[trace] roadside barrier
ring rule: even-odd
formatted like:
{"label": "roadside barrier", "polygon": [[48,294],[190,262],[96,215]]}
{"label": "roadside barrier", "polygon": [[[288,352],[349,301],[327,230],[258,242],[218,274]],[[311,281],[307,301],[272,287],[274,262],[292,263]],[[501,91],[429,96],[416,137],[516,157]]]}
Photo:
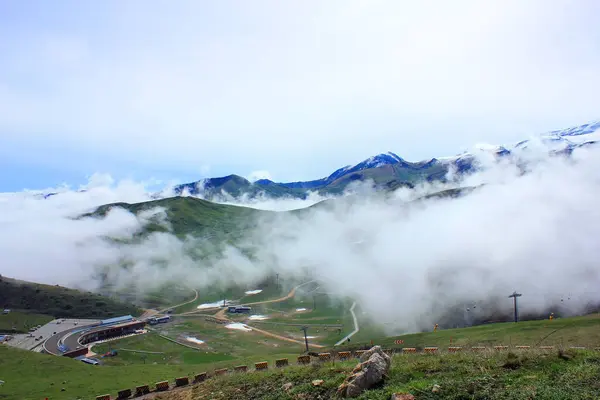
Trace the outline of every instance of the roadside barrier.
{"label": "roadside barrier", "polygon": [[176,386],[179,387],[185,386],[189,384],[189,379],[187,376],[185,377],[176,378],[175,381]]}
{"label": "roadside barrier", "polygon": [[137,386],[135,390],[135,395],[136,397],[148,394],[150,393],[150,390],[149,385],[140,385],[142,386]]}
{"label": "roadside barrier", "polygon": [[[139,397],[150,393],[150,389],[149,385],[143,385],[135,387],[134,397]],[[162,381],[155,384],[157,392],[167,391],[171,389],[168,381]],[[401,352],[406,353],[417,353],[417,348],[408,348],[383,350],[384,352],[389,353]],[[115,400],[130,399],[132,391],[129,388],[118,392],[118,396]],[[208,374],[205,372],[194,375],[193,383],[197,384],[208,380]],[[175,387],[182,387],[190,384],[190,379],[186,377],[175,378]],[[296,358],[299,365],[306,365],[311,363],[311,355],[303,355]],[[268,361],[260,362],[254,364],[256,371],[268,370]],[[424,347],[421,354],[437,354],[439,349],[438,347]],[[275,360],[275,367],[283,367],[289,365],[289,360],[287,358]],[[342,351],[337,353],[337,357],[341,360],[350,358],[352,353],[349,351]],[[332,353],[319,353],[318,357],[320,361],[328,361],[332,359]],[[248,366],[244,365],[233,367],[233,371],[243,373],[248,372]],[[230,371],[226,368],[213,371],[215,376],[225,375]],[[463,347],[456,346],[448,347],[448,352],[451,353],[462,351]],[[474,346],[469,349],[474,352],[480,352],[488,349],[483,346]],[[111,396],[107,394],[105,395],[96,396],[95,400],[111,400]],[[532,346],[526,345],[518,345],[513,348],[521,350],[530,350]],[[501,345],[493,346],[493,349],[500,351],[509,349],[509,346]],[[537,347],[542,350],[552,350],[556,347],[546,345]],[[357,358],[366,352],[365,350],[358,350],[353,353]],[[570,349],[579,350],[584,350],[588,348],[582,346],[571,346]],[[600,351],[600,347],[593,347],[594,350]]]}
{"label": "roadside barrier", "polygon": [[310,364],[311,360],[310,356],[306,355],[302,355],[304,356],[298,356],[297,359],[298,364],[305,365]]}
{"label": "roadside barrier", "polygon": [[247,372],[248,371],[248,367],[244,365],[240,365],[242,366],[238,366],[234,367],[234,372],[243,373]]}
{"label": "roadside barrier", "polygon": [[275,366],[278,368],[284,367],[289,365],[289,360],[286,358],[282,359],[279,359],[275,361]]}
{"label": "roadside barrier", "polygon": [[156,388],[156,391],[165,391],[169,390],[169,382],[167,381],[161,381],[163,382],[158,382],[155,384]]}
{"label": "roadside barrier", "polygon": [[263,370],[267,370],[268,368],[268,362],[264,361],[266,362],[263,362],[255,363],[255,370],[259,371]]}

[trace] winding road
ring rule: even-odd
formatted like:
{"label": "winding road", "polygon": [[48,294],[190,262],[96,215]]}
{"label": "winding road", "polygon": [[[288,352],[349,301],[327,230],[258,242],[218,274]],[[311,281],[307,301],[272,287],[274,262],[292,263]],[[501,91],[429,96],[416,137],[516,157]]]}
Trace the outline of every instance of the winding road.
{"label": "winding road", "polygon": [[354,331],[336,343],[334,346],[337,346],[342,344],[359,331],[359,327],[358,323],[357,318],[354,312],[354,309],[356,305],[356,302],[353,302],[352,307],[351,305],[350,311],[352,315],[354,323],[354,327],[355,327]]}
{"label": "winding road", "polygon": [[194,302],[198,299],[199,295],[198,290],[194,289],[195,294],[194,298],[188,301],[159,310],[150,309],[146,309],[144,313],[139,317],[142,320],[146,318],[148,318],[154,315],[163,313],[168,310],[180,307]]}

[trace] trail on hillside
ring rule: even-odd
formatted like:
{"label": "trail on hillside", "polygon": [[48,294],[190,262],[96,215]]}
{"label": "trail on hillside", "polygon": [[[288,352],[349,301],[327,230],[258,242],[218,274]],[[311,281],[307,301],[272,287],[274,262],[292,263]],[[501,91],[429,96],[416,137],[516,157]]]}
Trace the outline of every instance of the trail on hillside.
{"label": "trail on hillside", "polygon": [[[312,280],[303,283],[295,287],[286,295],[280,298],[247,303],[242,303],[247,306],[254,305],[269,304],[273,303],[282,302],[289,299],[294,297],[296,293],[296,290],[303,286],[316,281]],[[208,308],[200,310],[195,310],[178,314],[174,314],[174,316],[193,315],[198,313],[205,312],[212,309],[220,309],[214,316],[220,319],[225,319],[226,308],[216,307],[212,308]]]}
{"label": "trail on hillside", "polygon": [[146,309],[143,314],[138,318],[144,320],[145,319],[157,314],[163,313],[168,310],[177,308],[194,302],[198,299],[199,295],[198,290],[194,289],[195,294],[194,298],[190,300],[176,305],[172,305],[168,307],[161,309],[157,310],[153,309]]}
{"label": "trail on hillside", "polygon": [[[294,339],[293,339],[283,336],[267,331],[257,328],[254,326],[248,325],[251,329],[255,331],[264,335],[272,337],[277,339],[294,343],[299,344],[303,346],[304,346],[306,342]],[[312,343],[309,343],[309,347],[320,348],[324,348],[325,346]]]}

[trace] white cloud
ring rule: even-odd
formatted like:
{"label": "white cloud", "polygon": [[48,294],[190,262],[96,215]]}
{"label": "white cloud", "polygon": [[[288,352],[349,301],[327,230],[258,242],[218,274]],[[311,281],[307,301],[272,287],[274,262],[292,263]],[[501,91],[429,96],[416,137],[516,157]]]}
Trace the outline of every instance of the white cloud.
{"label": "white cloud", "polygon": [[255,182],[255,181],[263,179],[273,180],[272,176],[269,171],[263,170],[256,170],[258,171],[254,171],[249,174],[247,179],[251,182]]}
{"label": "white cloud", "polygon": [[[433,323],[452,305],[476,301],[481,309],[494,305],[505,310],[511,306],[506,296],[516,290],[522,292],[521,312],[543,311],[547,306],[558,303],[561,295],[571,293],[567,312],[580,312],[589,301],[600,301],[596,288],[600,282],[600,271],[597,266],[600,251],[596,238],[600,237],[600,213],[597,206],[600,181],[600,164],[595,149],[579,149],[570,160],[532,156],[536,164],[530,173],[522,175],[514,165],[503,163],[468,178],[463,184],[487,184],[469,195],[458,199],[435,199],[409,204],[405,202],[430,191],[450,187],[446,185],[429,186],[425,184],[410,192],[404,189],[388,199],[370,194],[338,200],[333,208],[317,208],[304,215],[279,214],[275,220],[265,220],[256,231],[248,232],[247,242],[259,249],[252,262],[235,248],[227,248],[222,256],[200,262],[190,259],[189,251],[203,247],[203,241],[194,240],[182,241],[167,233],[155,234],[135,245],[127,246],[110,244],[102,236],[128,238],[146,223],[150,215],[136,217],[121,210],[114,210],[103,220],[73,220],[69,218],[101,204],[120,201],[135,202],[149,199],[143,184],[119,182],[97,175],[86,192],[63,191],[44,200],[31,193],[8,193],[0,195],[0,251],[7,262],[3,264],[2,274],[30,280],[76,284],[92,287],[98,282],[93,277],[99,266],[104,266],[106,275],[124,287],[148,289],[170,279],[199,288],[230,283],[253,284],[275,269],[284,278],[313,274],[327,293],[354,297],[368,314],[379,321],[395,321],[395,328],[415,330]],[[291,200],[277,201],[262,199],[251,205],[280,210],[293,208]],[[129,269],[121,269],[118,264],[125,261],[130,263]],[[320,198],[312,196],[303,205],[310,204]]]}

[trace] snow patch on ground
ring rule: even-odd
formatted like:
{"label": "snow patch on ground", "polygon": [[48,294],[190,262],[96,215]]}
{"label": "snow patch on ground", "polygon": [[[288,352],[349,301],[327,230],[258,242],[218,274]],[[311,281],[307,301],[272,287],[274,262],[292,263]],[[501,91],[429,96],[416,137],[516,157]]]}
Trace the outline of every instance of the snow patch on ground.
{"label": "snow patch on ground", "polygon": [[[218,308],[223,306],[223,302],[222,300],[217,302],[211,303],[207,303],[197,306],[197,309],[201,309]],[[231,301],[230,300],[226,300],[224,301],[226,305],[231,303]]]}
{"label": "snow patch on ground", "polygon": [[205,342],[201,340],[194,337],[185,337],[186,340],[197,344],[204,344]]}
{"label": "snow patch on ground", "polygon": [[252,315],[248,318],[251,320],[264,320],[268,319],[268,316],[262,315]]}
{"label": "snow patch on ground", "polygon": [[256,290],[252,290],[248,291],[245,292],[246,295],[253,295],[261,293],[264,290],[257,289]]}
{"label": "snow patch on ground", "polygon": [[241,330],[247,332],[251,331],[252,329],[246,325],[241,323],[233,323],[226,325],[225,328],[237,330]]}

